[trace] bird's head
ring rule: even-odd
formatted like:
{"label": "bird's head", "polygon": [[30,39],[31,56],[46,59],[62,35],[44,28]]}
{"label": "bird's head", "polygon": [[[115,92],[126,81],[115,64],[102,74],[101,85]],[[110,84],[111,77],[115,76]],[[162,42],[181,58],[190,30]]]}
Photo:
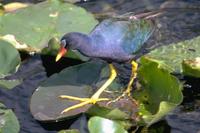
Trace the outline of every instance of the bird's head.
{"label": "bird's head", "polygon": [[79,46],[82,39],[82,35],[83,36],[81,33],[71,32],[72,33],[68,33],[63,36],[60,41],[60,49],[56,57],[56,62],[62,58],[60,57],[62,57],[66,54],[69,49],[74,50],[78,49]]}

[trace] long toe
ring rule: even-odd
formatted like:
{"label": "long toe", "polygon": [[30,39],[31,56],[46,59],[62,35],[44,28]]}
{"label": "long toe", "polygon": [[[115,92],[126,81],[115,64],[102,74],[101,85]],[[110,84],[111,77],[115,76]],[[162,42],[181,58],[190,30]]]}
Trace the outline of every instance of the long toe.
{"label": "long toe", "polygon": [[100,98],[96,99],[92,98],[80,98],[76,99],[77,97],[76,98],[75,96],[75,100],[73,96],[73,99],[71,99],[71,96],[70,99],[67,95],[67,97],[63,97],[68,99],[81,101],[81,103],[77,104],[74,105],[65,109],[61,112],[61,114],[65,113],[71,110],[76,110],[74,109],[80,108],[88,104],[96,104],[98,102],[103,101],[107,101],[110,99],[106,98]]}
{"label": "long toe", "polygon": [[60,95],[59,98],[64,99],[66,99],[78,101],[82,101],[83,102],[89,100],[91,98],[83,98],[71,96],[65,95]]}
{"label": "long toe", "polygon": [[62,111],[61,114],[65,113],[71,110],[75,110],[76,109],[84,106],[90,103],[89,99],[88,101],[82,102],[80,103],[67,108]]}

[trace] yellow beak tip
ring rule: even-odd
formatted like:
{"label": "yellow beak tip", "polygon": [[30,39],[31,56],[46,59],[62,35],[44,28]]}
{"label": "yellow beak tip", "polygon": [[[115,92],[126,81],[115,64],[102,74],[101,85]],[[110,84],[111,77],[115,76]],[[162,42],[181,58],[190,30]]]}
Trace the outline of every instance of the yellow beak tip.
{"label": "yellow beak tip", "polygon": [[61,56],[59,53],[56,57],[55,61],[58,62],[60,60],[62,56]]}

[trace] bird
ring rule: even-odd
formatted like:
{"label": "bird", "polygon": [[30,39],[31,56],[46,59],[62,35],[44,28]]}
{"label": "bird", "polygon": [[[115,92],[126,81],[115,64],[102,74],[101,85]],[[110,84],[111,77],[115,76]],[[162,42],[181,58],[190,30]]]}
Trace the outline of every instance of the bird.
{"label": "bird", "polygon": [[117,77],[117,73],[116,69],[112,63],[114,62],[119,63],[126,63],[128,62],[132,64],[132,70],[129,82],[127,86],[126,91],[122,94],[130,96],[133,82],[137,75],[137,71],[138,65],[134,60],[134,58],[138,51],[142,48],[145,43],[151,36],[155,28],[155,26],[152,20],[148,18],[144,15],[136,15],[128,18],[130,19],[125,19],[122,17],[115,17],[106,19],[101,22],[88,34],[81,33],[77,32],[73,32],[67,33],[61,38],[60,43],[60,49],[56,57],[56,62],[67,53],[68,50],[78,50],[81,54],[90,58],[98,58],[108,62],[110,70],[110,75],[107,81],[89,98],[83,98],[66,95],[60,95],[59,97],[63,99],[75,100],[81,102],[63,110],[61,113],[62,114],[75,109],[79,108],[88,104],[95,104],[100,101],[108,101],[111,99],[105,98],[100,98],[100,96],[103,92],[113,81]]}

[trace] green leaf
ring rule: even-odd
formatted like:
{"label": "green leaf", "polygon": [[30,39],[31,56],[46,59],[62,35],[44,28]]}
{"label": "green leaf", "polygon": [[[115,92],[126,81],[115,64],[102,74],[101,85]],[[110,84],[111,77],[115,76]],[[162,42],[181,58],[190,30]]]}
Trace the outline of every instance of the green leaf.
{"label": "green leaf", "polygon": [[181,66],[183,60],[186,59],[192,59],[198,57],[199,57],[200,53],[200,46],[199,44],[200,40],[200,36],[197,37],[190,40],[188,40],[174,44],[171,44],[167,46],[162,46],[152,51],[148,54],[147,55],[152,58],[156,59],[163,62],[168,65],[172,68],[174,72],[179,73],[183,72],[182,71]]}
{"label": "green leaf", "polygon": [[81,108],[70,111],[66,113],[62,114],[61,113],[64,109],[73,105],[77,103],[78,102],[66,99],[62,99],[58,97],[61,95],[65,95],[76,96],[85,98],[89,98],[95,91],[91,86],[95,85],[95,83],[99,80],[102,68],[106,66],[106,64],[101,62],[88,62],[86,63],[66,68],[58,74],[55,74],[49,78],[38,88],[37,89],[32,96],[30,108],[33,115],[37,120],[45,121],[56,120],[71,116],[73,116],[82,112],[85,112],[92,105],[85,106]]}
{"label": "green leaf", "polygon": [[[38,3],[40,4],[31,5],[26,8],[17,11],[13,13],[8,13],[0,17],[0,35],[2,39],[12,42],[15,47],[19,49],[23,49],[29,51],[41,51],[42,48],[46,47],[50,39],[54,37],[58,39],[66,33],[71,32],[76,32],[89,33],[95,26],[98,23],[91,14],[87,12],[82,8],[68,3],[64,3],[58,0],[50,1],[49,1]],[[55,44],[57,48],[60,44]]]}
{"label": "green leaf", "polygon": [[21,62],[19,53],[18,52],[10,43],[0,40],[0,69],[1,67],[0,72],[0,78],[4,78],[4,77],[9,75],[15,72],[16,72],[17,68],[20,63]]}
{"label": "green leaf", "polygon": [[134,96],[139,102],[140,103],[139,112],[140,115],[143,120],[143,122],[149,126],[158,121],[171,111],[178,105],[182,102],[183,98],[182,91],[181,93],[182,87],[182,85],[176,77],[170,74],[170,72],[163,63],[155,60],[148,57],[142,57],[141,60],[141,66],[138,71],[138,77],[143,89],[140,90],[135,92]]}
{"label": "green leaf", "polygon": [[183,73],[185,75],[191,76],[199,78],[200,76],[200,57],[196,57],[198,58],[188,60],[184,60],[182,63]]}
{"label": "green leaf", "polygon": [[90,133],[128,133],[121,125],[116,122],[115,122],[111,120],[99,117],[94,117],[90,118],[90,119],[88,123],[88,126]]}
{"label": "green leaf", "polygon": [[[129,114],[128,116],[129,112],[131,115],[133,112],[136,113],[130,109],[128,113],[123,112],[125,110],[120,110],[119,106],[114,106],[116,107],[112,109],[110,108],[103,107],[96,105],[94,106],[93,106],[86,112],[91,116],[98,116],[109,119],[113,120],[118,123],[126,129],[128,129],[132,126],[136,124],[132,122],[134,121],[130,121],[131,118]],[[135,110],[137,110],[136,106],[134,109]],[[114,103],[119,103],[119,101],[118,101]],[[130,103],[129,105],[131,107],[132,107]],[[127,108],[124,109],[127,110]],[[122,102],[121,104],[123,104]],[[126,100],[127,102],[127,99]]]}
{"label": "green leaf", "polygon": [[20,127],[18,126],[20,126],[18,121],[15,115],[12,111],[11,109],[6,109],[6,108],[1,102],[0,104],[0,132],[3,133],[19,133]]}
{"label": "green leaf", "polygon": [[116,108],[117,109],[111,109],[113,110],[104,107],[98,106],[94,106],[92,107],[86,112],[92,116],[98,116],[110,119],[114,119],[121,120],[129,119],[129,116],[125,113]]}

